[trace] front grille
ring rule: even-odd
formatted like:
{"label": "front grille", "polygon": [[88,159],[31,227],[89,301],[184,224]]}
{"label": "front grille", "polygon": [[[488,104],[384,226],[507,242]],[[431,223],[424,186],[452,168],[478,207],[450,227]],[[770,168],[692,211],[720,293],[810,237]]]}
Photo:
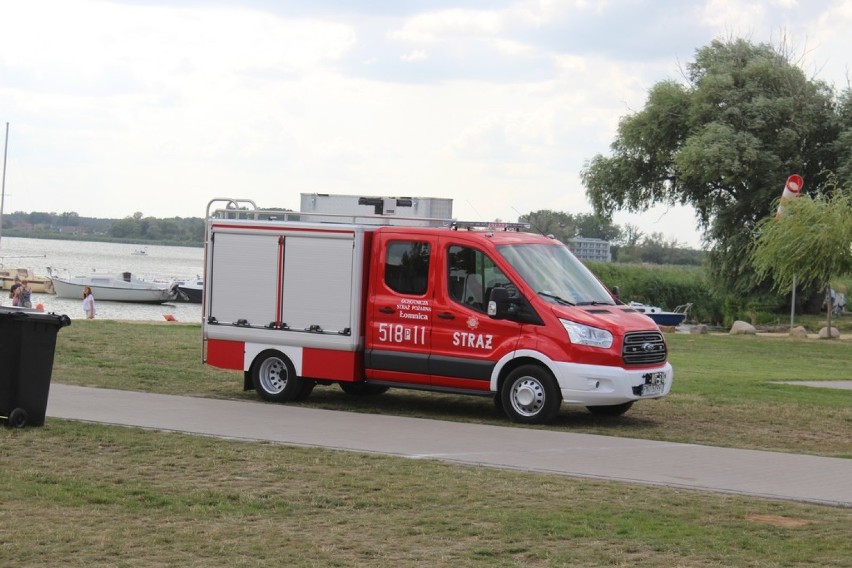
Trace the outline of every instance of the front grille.
{"label": "front grille", "polygon": [[636,332],[626,334],[624,338],[622,353],[623,360],[625,365],[645,365],[658,363],[666,361],[667,355],[666,345],[660,332],[650,331],[645,332]]}

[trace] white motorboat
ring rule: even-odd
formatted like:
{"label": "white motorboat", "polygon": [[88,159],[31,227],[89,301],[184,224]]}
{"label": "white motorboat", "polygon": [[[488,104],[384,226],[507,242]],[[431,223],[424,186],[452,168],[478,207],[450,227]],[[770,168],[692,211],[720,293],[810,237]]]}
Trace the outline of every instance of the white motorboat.
{"label": "white motorboat", "polygon": [[82,292],[85,287],[90,287],[96,301],[111,301],[158,304],[173,300],[177,294],[175,282],[146,281],[126,272],[115,274],[99,273],[95,272],[88,275],[62,278],[52,274],[53,285],[57,296],[63,298],[77,298],[82,299]]}
{"label": "white motorboat", "polygon": [[629,306],[637,311],[646,315],[656,322],[658,325],[673,326],[677,326],[681,324],[687,316],[688,312],[692,305],[691,303],[677,307],[674,311],[666,311],[659,307],[646,305],[638,302],[630,302]]}

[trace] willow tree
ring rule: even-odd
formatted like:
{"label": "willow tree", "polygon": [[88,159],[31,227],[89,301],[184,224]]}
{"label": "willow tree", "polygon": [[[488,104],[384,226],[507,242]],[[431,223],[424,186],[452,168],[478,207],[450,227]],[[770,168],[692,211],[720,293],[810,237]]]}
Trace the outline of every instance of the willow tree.
{"label": "willow tree", "polygon": [[[805,195],[784,204],[784,216],[767,218],[757,224],[753,246],[750,251],[750,257],[758,274],[762,276],[771,276],[778,291],[785,292],[792,290],[797,281],[804,286],[815,285],[830,292],[831,279],[852,273],[852,190],[835,189],[830,193],[825,193],[812,197]],[[828,292],[827,318],[829,331],[831,328],[831,296]]]}
{"label": "willow tree", "polygon": [[656,204],[683,204],[693,206],[705,241],[709,244],[710,267],[716,281],[732,296],[743,298],[772,284],[757,277],[747,256],[753,229],[760,220],[767,217],[789,174],[800,173],[813,188],[824,179],[823,171],[836,169],[843,146],[835,143],[842,128],[838,115],[834,90],[823,82],[808,79],[786,52],[766,44],[756,45],[739,39],[714,42],[696,51],[695,61],[686,66],[683,81],[667,80],[652,86],[643,110],[621,118],[611,156],[597,155],[586,164],[581,174],[589,198],[597,213],[608,216],[615,210],[643,211]]}

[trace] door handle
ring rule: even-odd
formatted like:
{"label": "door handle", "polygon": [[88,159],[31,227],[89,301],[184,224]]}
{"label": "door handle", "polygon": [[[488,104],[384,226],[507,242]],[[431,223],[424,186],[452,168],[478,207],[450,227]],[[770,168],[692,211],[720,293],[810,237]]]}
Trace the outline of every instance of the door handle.
{"label": "door handle", "polygon": [[386,307],[382,307],[377,310],[383,313],[388,314],[392,314],[396,312],[393,308],[385,306]]}
{"label": "door handle", "polygon": [[449,312],[443,312],[437,315],[438,318],[449,320],[455,319],[455,315]]}

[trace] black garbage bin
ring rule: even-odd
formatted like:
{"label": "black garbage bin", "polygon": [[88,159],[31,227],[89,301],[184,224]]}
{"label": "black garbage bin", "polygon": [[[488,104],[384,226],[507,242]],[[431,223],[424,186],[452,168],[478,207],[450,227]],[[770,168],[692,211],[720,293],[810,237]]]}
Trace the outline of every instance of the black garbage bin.
{"label": "black garbage bin", "polygon": [[66,315],[60,315],[29,309],[0,307],[0,416],[9,426],[20,427],[27,425],[39,426],[44,425],[58,329],[71,324],[71,319]]}

